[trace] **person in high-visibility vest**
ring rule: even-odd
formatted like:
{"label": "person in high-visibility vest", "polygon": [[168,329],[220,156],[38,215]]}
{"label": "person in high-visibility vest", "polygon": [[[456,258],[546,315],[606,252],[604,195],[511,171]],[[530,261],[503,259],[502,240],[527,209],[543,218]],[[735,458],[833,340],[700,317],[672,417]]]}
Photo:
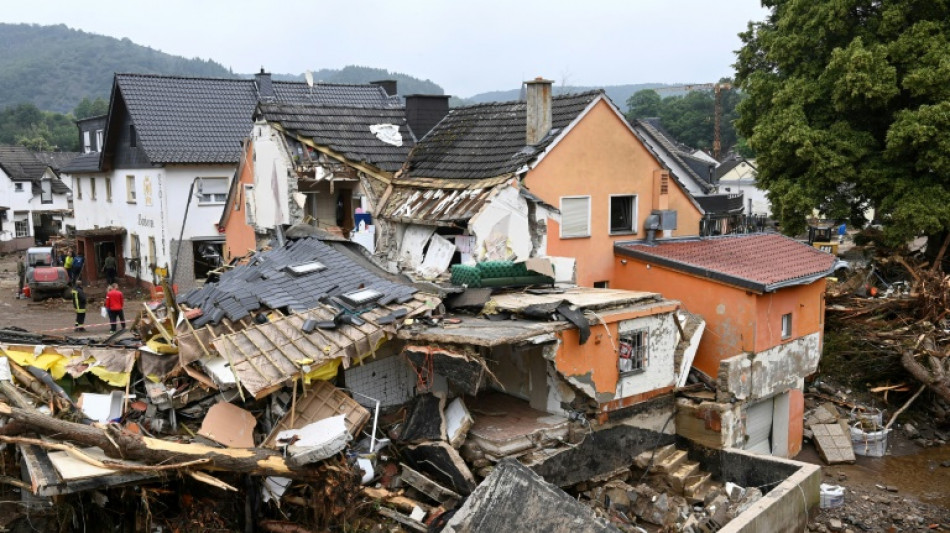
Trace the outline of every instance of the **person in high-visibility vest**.
{"label": "person in high-visibility vest", "polygon": [[85,320],[87,299],[84,293],[81,281],[77,281],[72,291],[72,296],[76,317],[74,331],[86,331],[83,325]]}

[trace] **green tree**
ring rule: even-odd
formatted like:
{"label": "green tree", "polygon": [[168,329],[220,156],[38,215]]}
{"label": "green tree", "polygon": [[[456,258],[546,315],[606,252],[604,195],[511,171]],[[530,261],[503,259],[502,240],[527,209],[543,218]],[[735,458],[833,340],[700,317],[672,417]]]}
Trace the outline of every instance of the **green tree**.
{"label": "green tree", "polygon": [[93,100],[88,97],[84,97],[77,106],[74,111],[73,114],[76,119],[82,119],[106,114],[108,111],[108,101],[101,97],[96,98]]}
{"label": "green tree", "polygon": [[662,100],[659,94],[655,90],[649,89],[644,89],[637,92],[630,96],[626,102],[628,110],[626,114],[627,119],[632,122],[636,119],[656,117],[660,116],[660,112],[662,105]]}
{"label": "green tree", "polygon": [[850,218],[856,223],[866,207],[874,207],[891,242],[901,242],[921,234],[940,238],[950,227],[950,61],[950,0],[906,0],[894,3],[875,0],[766,0],[762,3],[772,11],[764,22],[754,23],[740,36],[743,42],[737,61],[737,81],[748,97],[739,105],[738,129],[756,152],[759,183],[767,189],[776,214],[788,233],[802,231],[807,216],[816,208],[832,218]]}

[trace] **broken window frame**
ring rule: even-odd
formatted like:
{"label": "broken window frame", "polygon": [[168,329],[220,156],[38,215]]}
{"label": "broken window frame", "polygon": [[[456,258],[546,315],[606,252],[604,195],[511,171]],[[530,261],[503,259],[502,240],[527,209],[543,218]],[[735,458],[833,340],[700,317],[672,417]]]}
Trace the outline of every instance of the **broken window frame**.
{"label": "broken window frame", "polygon": [[[559,206],[561,214],[560,233],[560,238],[564,239],[575,238],[589,238],[591,235],[591,195],[577,195],[575,196],[561,196]],[[572,231],[568,232],[568,220],[569,216],[567,204],[574,200],[585,200],[584,212],[586,223],[583,230]],[[575,215],[579,218],[581,216]]]}
{"label": "broken window frame", "polygon": [[782,315],[781,320],[781,336],[782,340],[786,340],[792,337],[792,313],[787,313]]}
{"label": "broken window frame", "polygon": [[[618,360],[617,367],[621,377],[624,376],[644,373],[647,369],[649,361],[649,345],[648,341],[649,337],[648,330],[644,329],[622,333],[619,338],[618,349]],[[630,361],[629,368],[625,369],[624,361]]]}
{"label": "broken window frame", "polygon": [[[609,235],[637,234],[637,220],[638,216],[637,207],[638,194],[613,194],[609,196],[608,209],[608,213]],[[628,203],[627,208],[630,212],[626,215],[629,219],[624,227],[614,227],[615,200],[626,200]]]}

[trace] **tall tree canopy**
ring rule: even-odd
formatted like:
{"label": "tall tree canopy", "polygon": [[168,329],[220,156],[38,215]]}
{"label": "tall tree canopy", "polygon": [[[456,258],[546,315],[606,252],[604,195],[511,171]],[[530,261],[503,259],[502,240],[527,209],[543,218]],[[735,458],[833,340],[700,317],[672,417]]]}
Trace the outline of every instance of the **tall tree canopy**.
{"label": "tall tree canopy", "polygon": [[774,211],[789,233],[803,230],[806,218],[816,207],[832,218],[850,218],[857,223],[866,207],[875,207],[888,237],[896,242],[923,234],[937,237],[950,228],[950,0],[762,0],[771,11],[766,21],[752,24],[740,37],[744,43],[737,58],[737,81],[748,97],[739,106],[738,128],[756,152],[759,183],[768,189]]}
{"label": "tall tree canopy", "polygon": [[[671,133],[676,140],[688,146],[705,150],[712,150],[714,135],[715,96],[712,90],[691,90],[682,95],[675,95],[662,98],[655,90],[646,89],[635,92],[627,101],[627,118],[632,121],[641,118],[659,117],[664,128]],[[723,154],[734,148],[738,141],[733,122],[736,116],[736,107],[740,99],[740,93],[732,89],[723,89],[719,95],[722,107],[721,128],[721,145]]]}

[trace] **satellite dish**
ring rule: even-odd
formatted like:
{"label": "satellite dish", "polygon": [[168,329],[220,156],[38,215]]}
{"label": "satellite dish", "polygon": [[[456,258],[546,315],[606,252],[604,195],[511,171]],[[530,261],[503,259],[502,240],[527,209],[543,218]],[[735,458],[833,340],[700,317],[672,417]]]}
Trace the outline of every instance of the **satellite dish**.
{"label": "satellite dish", "polygon": [[307,70],[304,75],[307,83],[312,90],[313,86],[313,82],[314,83],[312,71],[308,70]]}

